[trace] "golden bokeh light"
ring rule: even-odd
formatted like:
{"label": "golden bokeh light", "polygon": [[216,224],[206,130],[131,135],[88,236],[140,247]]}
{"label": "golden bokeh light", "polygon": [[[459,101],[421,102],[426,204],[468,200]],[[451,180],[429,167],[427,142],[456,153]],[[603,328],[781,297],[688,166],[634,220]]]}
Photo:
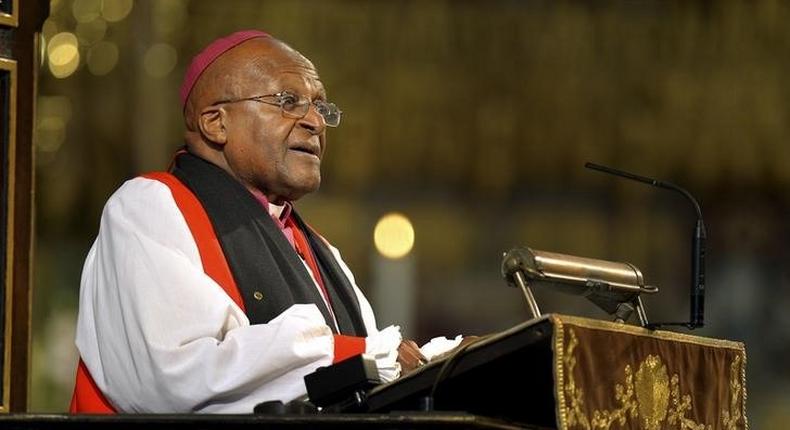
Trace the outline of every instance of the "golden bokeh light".
{"label": "golden bokeh light", "polygon": [[166,76],[175,68],[177,61],[177,52],[175,48],[169,44],[159,43],[151,46],[145,54],[143,64],[147,74],[152,77],[157,78],[161,78]]}
{"label": "golden bokeh light", "polygon": [[61,117],[44,117],[39,120],[37,130],[38,134],[38,138],[36,141],[36,146],[40,151],[47,152],[56,152],[65,140],[66,123]]}
{"label": "golden bokeh light", "polygon": [[50,72],[57,78],[65,78],[74,73],[79,65],[80,57],[77,38],[73,33],[65,32],[61,32],[52,37],[47,47],[47,56]]}
{"label": "golden bokeh light", "polygon": [[35,141],[37,151],[36,163],[39,165],[45,165],[51,162],[55,159],[56,154],[61,148],[66,139],[67,125],[72,116],[72,108],[70,100],[63,96],[40,96],[37,101],[37,138]]}
{"label": "golden bokeh light", "polygon": [[50,15],[54,15],[59,12],[65,1],[61,0],[50,0]]}
{"label": "golden bokeh light", "polygon": [[133,8],[133,0],[103,0],[101,6],[101,15],[107,22],[118,22],[126,18]]}
{"label": "golden bokeh light", "polygon": [[393,259],[401,258],[410,253],[413,247],[415,237],[414,230],[410,221],[407,217],[399,213],[390,213],[383,216],[378,222],[374,230],[374,241],[376,248],[380,254],[388,258]]}
{"label": "golden bokeh light", "polygon": [[79,23],[85,23],[93,21],[100,16],[102,7],[102,0],[75,0],[72,4],[72,13],[75,19]]}
{"label": "golden bokeh light", "polygon": [[40,96],[37,101],[37,112],[41,117],[56,116],[61,118],[66,122],[71,120],[73,113],[72,103],[70,99],[64,96]]}
{"label": "golden bokeh light", "polygon": [[41,33],[46,40],[50,40],[54,35],[58,33],[58,29],[59,27],[57,21],[52,17],[50,17],[43,22]]}
{"label": "golden bokeh light", "polygon": [[102,76],[111,72],[118,63],[119,53],[118,47],[114,43],[106,41],[102,41],[97,43],[88,51],[86,63],[91,74],[98,76]]}
{"label": "golden bokeh light", "polygon": [[75,33],[79,41],[83,45],[92,45],[102,40],[106,34],[107,28],[107,23],[104,19],[98,18],[89,22],[83,23],[78,23],[75,30]]}
{"label": "golden bokeh light", "polygon": [[151,22],[152,26],[153,34],[162,39],[171,39],[178,31],[182,30],[188,18],[187,3],[182,0],[170,0],[168,1],[158,1],[152,4],[152,12],[153,18]]}

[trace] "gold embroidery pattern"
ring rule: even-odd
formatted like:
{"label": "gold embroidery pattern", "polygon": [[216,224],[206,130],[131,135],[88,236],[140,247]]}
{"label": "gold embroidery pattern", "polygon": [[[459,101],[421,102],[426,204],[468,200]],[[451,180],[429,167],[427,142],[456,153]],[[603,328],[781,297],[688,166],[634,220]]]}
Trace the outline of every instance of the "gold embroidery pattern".
{"label": "gold embroidery pattern", "polygon": [[612,411],[601,411],[597,410],[593,411],[592,429],[608,429],[615,422],[622,426],[626,424],[627,413],[632,418],[638,417],[637,407],[637,403],[634,399],[634,395],[633,374],[630,365],[626,365],[625,372],[626,378],[624,385],[616,384],[615,389],[615,397],[617,401],[621,403],[620,407]]}
{"label": "gold embroidery pattern", "polygon": [[748,419],[746,413],[746,403],[747,399],[746,382],[746,363],[747,359],[745,349],[742,353],[742,360],[740,374],[740,378],[742,394],[741,410],[742,412],[744,429],[749,430]]}
{"label": "gold embroidery pattern", "polygon": [[727,430],[735,430],[742,416],[739,399],[740,399],[743,386],[740,381],[741,369],[741,357],[737,355],[730,368],[730,390],[731,394],[730,403],[730,410],[723,409],[721,413],[723,428]]}
{"label": "gold embroidery pattern", "polygon": [[[690,395],[680,395],[679,376],[675,373],[669,382],[666,367],[656,355],[650,355],[642,362],[634,376],[630,365],[625,365],[625,383],[615,385],[615,399],[621,405],[615,410],[594,410],[590,420],[584,404],[584,390],[575,383],[574,370],[577,363],[573,353],[579,342],[573,329],[568,329],[568,342],[562,356],[564,387],[564,396],[561,417],[566,429],[579,428],[586,430],[609,430],[615,423],[624,428],[629,417],[633,420],[639,419],[639,428],[647,430],[658,430],[666,417],[669,425],[677,425],[678,430],[712,430],[712,426],[698,423],[685,416],[692,408]],[[730,408],[732,412],[727,415],[733,426],[726,429],[734,429],[734,422],[741,417],[737,399],[731,402]],[[731,368],[731,375],[737,375],[741,359],[737,359]],[[731,378],[731,387],[734,393],[741,384],[737,378]]]}
{"label": "gold embroidery pattern", "polygon": [[667,373],[666,367],[656,355],[649,355],[646,360],[642,362],[636,375],[635,386],[637,401],[639,408],[639,415],[641,418],[642,427],[647,430],[658,430],[661,424],[666,417],[670,395],[669,380]]}
{"label": "gold embroidery pattern", "polygon": [[568,376],[564,389],[568,406],[566,410],[565,418],[568,428],[578,426],[585,430],[600,429],[607,430],[616,422],[621,426],[625,425],[628,414],[633,418],[638,417],[637,404],[634,398],[634,387],[631,367],[627,365],[625,369],[625,381],[624,385],[616,384],[615,389],[615,398],[622,405],[613,411],[603,410],[594,410],[591,421],[585,412],[584,401],[584,393],[582,389],[576,386],[573,371],[576,365],[576,359],[573,354],[574,350],[579,343],[573,330],[569,330],[569,341],[563,359],[565,372]]}
{"label": "gold embroidery pattern", "polygon": [[671,390],[672,405],[669,409],[668,414],[668,423],[672,425],[678,424],[678,430],[709,430],[713,429],[710,425],[706,426],[695,422],[692,419],[685,417],[686,413],[691,410],[691,397],[687,394],[681,397],[679,385],[679,375],[673,374],[671,381]]}
{"label": "gold embroidery pattern", "polygon": [[565,373],[567,376],[567,382],[565,385],[565,392],[568,404],[566,418],[568,428],[576,426],[579,426],[585,430],[591,430],[590,423],[584,411],[583,391],[575,386],[575,379],[573,375],[573,371],[576,365],[576,360],[573,354],[574,350],[579,343],[573,330],[569,330],[569,341],[563,358]]}
{"label": "gold embroidery pattern", "polygon": [[564,380],[565,380],[564,371],[565,367],[564,362],[565,357],[564,354],[565,350],[564,343],[564,329],[562,320],[553,316],[548,316],[553,322],[554,331],[553,332],[554,343],[553,347],[554,357],[554,365],[553,365],[555,380],[555,396],[556,408],[555,410],[559,429],[564,430],[568,429],[567,418],[568,409],[566,405],[564,389],[565,385]]}

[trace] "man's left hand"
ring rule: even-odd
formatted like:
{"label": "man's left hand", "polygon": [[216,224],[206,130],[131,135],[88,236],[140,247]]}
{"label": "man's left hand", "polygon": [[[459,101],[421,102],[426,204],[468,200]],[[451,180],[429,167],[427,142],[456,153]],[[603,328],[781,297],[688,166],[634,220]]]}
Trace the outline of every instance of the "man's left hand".
{"label": "man's left hand", "polygon": [[398,348],[398,356],[397,360],[400,364],[402,369],[402,374],[408,373],[420,367],[428,361],[420,351],[418,345],[413,340],[403,339]]}

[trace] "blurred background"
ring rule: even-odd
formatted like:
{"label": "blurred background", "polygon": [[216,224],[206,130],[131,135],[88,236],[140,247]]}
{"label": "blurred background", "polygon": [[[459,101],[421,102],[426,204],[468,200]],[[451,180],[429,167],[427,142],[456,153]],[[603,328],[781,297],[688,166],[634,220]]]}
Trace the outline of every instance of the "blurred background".
{"label": "blurred background", "polygon": [[[165,169],[183,134],[177,89],[190,58],[211,40],[240,29],[261,28],[297,48],[316,64],[331,99],[345,111],[342,125],[329,131],[321,191],[296,203],[306,219],[339,248],[379,315],[381,325],[399,321],[420,344],[437,335],[484,334],[504,330],[529,318],[521,292],[506,286],[500,275],[501,253],[518,246],[635,264],[661,293],[646,300],[648,316],[654,320],[687,320],[690,241],[696,216],[681,195],[583,169],[587,160],[678,183],[700,199],[708,230],[706,327],[693,334],[747,342],[748,416],[754,428],[774,428],[790,421],[790,299],[790,32],[790,2],[642,1],[559,2],[551,1],[346,1],[51,0],[51,15],[44,25],[38,107],[36,163],[36,223],[32,411],[65,411],[71,394],[76,357],[73,341],[81,266],[96,233],[103,203],[122,182],[145,171]],[[610,318],[584,299],[536,290],[542,311]]]}

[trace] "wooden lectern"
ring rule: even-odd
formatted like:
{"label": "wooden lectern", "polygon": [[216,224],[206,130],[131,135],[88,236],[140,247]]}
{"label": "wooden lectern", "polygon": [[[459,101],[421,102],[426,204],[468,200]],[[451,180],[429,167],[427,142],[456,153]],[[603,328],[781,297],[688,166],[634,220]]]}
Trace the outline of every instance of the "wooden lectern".
{"label": "wooden lectern", "polygon": [[502,419],[527,428],[585,429],[677,429],[681,430],[748,429],[745,406],[745,348],[742,343],[712,339],[666,331],[653,331],[635,326],[561,315],[546,315],[473,344],[459,355],[433,363],[392,383],[379,386],[368,392],[367,410],[375,413],[418,410],[433,389],[434,411],[460,411]]}

